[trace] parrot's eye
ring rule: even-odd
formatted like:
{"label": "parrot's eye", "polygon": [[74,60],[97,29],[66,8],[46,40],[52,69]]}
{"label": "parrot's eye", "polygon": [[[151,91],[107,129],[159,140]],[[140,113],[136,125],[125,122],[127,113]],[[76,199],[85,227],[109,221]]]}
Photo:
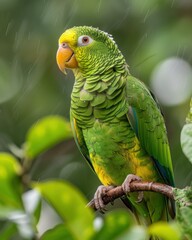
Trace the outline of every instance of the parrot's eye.
{"label": "parrot's eye", "polygon": [[81,35],[78,39],[78,46],[85,46],[91,43],[92,41],[93,43],[93,39],[91,37],[84,35],[82,37]]}
{"label": "parrot's eye", "polygon": [[59,45],[63,48],[67,48],[68,46],[68,44],[64,42]]}

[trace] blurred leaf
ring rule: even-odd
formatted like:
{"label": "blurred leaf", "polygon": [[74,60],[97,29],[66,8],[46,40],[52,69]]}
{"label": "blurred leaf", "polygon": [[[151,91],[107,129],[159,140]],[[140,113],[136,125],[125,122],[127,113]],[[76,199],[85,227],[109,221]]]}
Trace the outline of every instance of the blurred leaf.
{"label": "blurred leaf", "polygon": [[140,240],[144,240],[148,239],[148,235],[146,229],[144,227],[140,226],[134,226],[132,227],[124,234],[120,237],[119,236],[118,240],[134,240],[132,239]]}
{"label": "blurred leaf", "polygon": [[190,109],[186,119],[186,123],[191,123],[192,125],[192,99],[191,97],[190,105]]}
{"label": "blurred leaf", "polygon": [[132,226],[133,222],[133,220],[129,213],[122,210],[117,210],[106,214],[106,216],[104,222],[104,224],[100,230],[94,237],[93,239],[97,240],[110,239],[115,239],[119,236],[120,236]]}
{"label": "blurred leaf", "polygon": [[191,98],[190,106],[190,110],[186,119],[186,123],[183,128],[181,132],[181,143],[182,149],[184,153],[191,163],[192,163],[192,100]]}
{"label": "blurred leaf", "polygon": [[41,238],[41,240],[51,240],[56,239],[54,240],[61,239],[74,240],[77,238],[74,238],[72,234],[66,226],[62,224],[61,224],[45,232]]}
{"label": "blurred leaf", "polygon": [[177,220],[180,225],[182,229],[182,232],[191,237],[188,239],[192,239],[192,187],[187,187],[183,189],[173,189],[174,197],[176,204],[177,216]]}
{"label": "blurred leaf", "polygon": [[22,200],[22,188],[20,176],[21,172],[21,167],[18,162],[11,154],[5,153],[0,153],[0,218],[6,219],[16,224],[17,225],[17,229],[20,234],[23,238],[30,238],[34,236],[35,232],[35,227],[31,220],[29,215],[25,213]]}
{"label": "blurred leaf", "polygon": [[22,238],[23,239],[33,239],[36,234],[36,227],[33,223],[33,221],[30,215],[24,212],[20,211],[21,212],[14,212],[9,216],[9,220],[17,225],[17,229],[19,234]]}
{"label": "blurred leaf", "polygon": [[191,123],[189,124],[184,125],[184,126],[181,132],[181,146],[183,151],[185,155],[192,164],[192,123]]}
{"label": "blurred leaf", "polygon": [[27,158],[32,159],[38,156],[39,154],[62,141],[68,139],[72,137],[72,131],[71,133],[70,123],[63,118],[59,116],[48,116],[41,119],[30,128],[27,134],[25,147],[26,153]]}
{"label": "blurred leaf", "polygon": [[21,183],[19,177],[21,173],[21,167],[18,162],[11,154],[5,153],[0,153],[0,218],[8,218],[13,212],[14,211],[18,212],[23,211],[22,199],[21,198],[22,190]]}
{"label": "blurred leaf", "polygon": [[23,194],[23,201],[25,208],[25,209],[28,214],[32,219],[32,222],[34,222],[35,226],[38,222],[40,217],[41,209],[41,200],[39,192],[38,192],[35,190],[31,190],[26,192]]}
{"label": "blurred leaf", "polygon": [[86,201],[80,192],[70,184],[66,182],[60,181],[49,181],[42,183],[33,183],[33,187],[39,191],[44,199],[53,207],[63,220],[66,225],[68,229],[75,238],[76,239],[90,239],[93,233],[93,215],[92,211],[88,208],[86,208]]}
{"label": "blurred leaf", "polygon": [[15,224],[13,223],[7,223],[1,230],[0,232],[1,240],[7,240],[12,239],[11,237],[17,232],[17,228]]}
{"label": "blurred leaf", "polygon": [[153,223],[153,224],[149,226],[148,230],[150,235],[153,235],[162,238],[162,240],[178,240],[182,239],[180,237],[179,229],[177,229],[170,224],[166,222],[156,222],[158,223]]}

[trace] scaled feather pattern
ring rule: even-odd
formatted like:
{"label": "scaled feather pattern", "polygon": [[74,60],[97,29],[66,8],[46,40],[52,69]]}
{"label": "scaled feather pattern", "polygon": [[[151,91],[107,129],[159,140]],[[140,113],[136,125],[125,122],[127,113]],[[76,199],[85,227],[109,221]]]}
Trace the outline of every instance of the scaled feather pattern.
{"label": "scaled feather pattern", "polygon": [[[146,181],[160,182],[174,186],[174,181],[171,157],[170,151],[164,119],[158,106],[152,95],[144,83],[131,75],[125,59],[111,35],[108,34],[96,28],[84,26],[79,26],[66,30],[59,39],[59,48],[57,54],[57,62],[61,70],[65,73],[65,69],[71,69],[74,74],[75,80],[71,96],[71,107],[70,111],[72,128],[75,140],[79,149],[93,170],[97,175],[103,185],[108,186],[114,186],[121,185],[128,174],[134,174]],[[148,225],[156,221],[169,219],[168,199],[164,196],[158,193],[150,192],[145,192],[143,202],[137,203],[137,193],[130,193],[124,201],[131,209],[140,223]],[[172,211],[174,211],[174,207],[172,203]]]}

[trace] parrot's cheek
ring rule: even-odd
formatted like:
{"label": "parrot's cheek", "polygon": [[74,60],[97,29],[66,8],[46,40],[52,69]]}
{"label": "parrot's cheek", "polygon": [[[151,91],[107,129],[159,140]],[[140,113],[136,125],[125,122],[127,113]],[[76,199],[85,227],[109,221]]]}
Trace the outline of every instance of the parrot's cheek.
{"label": "parrot's cheek", "polygon": [[78,66],[77,59],[76,61],[75,55],[71,48],[68,47],[66,48],[59,47],[57,53],[56,57],[57,63],[59,67],[59,69],[63,72],[65,72],[65,68],[77,68]]}

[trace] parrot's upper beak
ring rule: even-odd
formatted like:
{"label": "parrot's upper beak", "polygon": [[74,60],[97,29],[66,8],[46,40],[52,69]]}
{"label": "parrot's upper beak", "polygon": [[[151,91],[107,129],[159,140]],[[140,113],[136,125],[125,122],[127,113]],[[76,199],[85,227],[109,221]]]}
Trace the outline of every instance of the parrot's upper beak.
{"label": "parrot's upper beak", "polygon": [[78,66],[77,59],[76,61],[75,55],[73,51],[68,45],[67,43],[61,43],[63,44],[59,44],[59,47],[57,51],[56,57],[57,63],[59,67],[60,70],[65,73],[65,68],[77,68]]}

